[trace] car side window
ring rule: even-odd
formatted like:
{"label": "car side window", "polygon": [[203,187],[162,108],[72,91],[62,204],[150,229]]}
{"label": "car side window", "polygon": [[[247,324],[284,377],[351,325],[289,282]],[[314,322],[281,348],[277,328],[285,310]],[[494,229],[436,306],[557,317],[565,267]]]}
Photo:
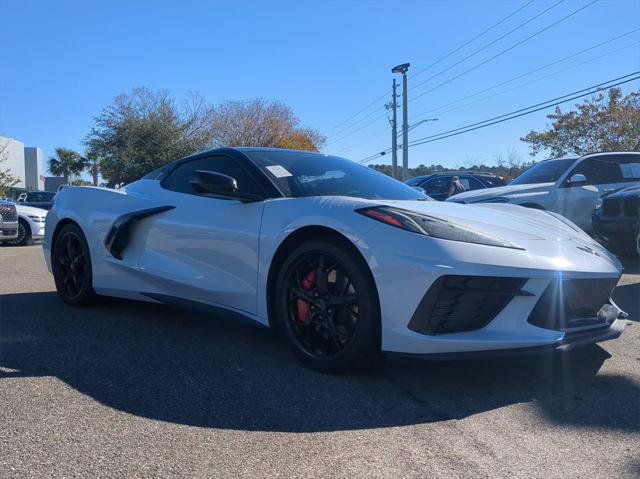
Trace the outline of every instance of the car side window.
{"label": "car side window", "polygon": [[437,194],[441,194],[448,193],[450,188],[451,182],[451,177],[438,177],[429,180],[422,185],[428,195]]}
{"label": "car side window", "polygon": [[618,157],[621,171],[622,179],[623,182],[636,182],[640,181],[640,155],[621,155]]}
{"label": "car side window", "polygon": [[196,170],[211,171],[227,175],[235,179],[237,183],[239,192],[244,193],[258,195],[262,195],[263,193],[258,185],[244,168],[233,158],[226,156],[215,156],[196,159],[183,163],[164,180],[163,186],[168,189],[177,192],[196,195],[198,194],[193,188],[189,181]]}
{"label": "car side window", "polygon": [[473,177],[468,177],[469,178],[466,178],[467,182],[466,184],[463,180],[463,185],[465,186],[466,190],[471,190],[484,189],[485,187],[480,181]]}
{"label": "car side window", "polygon": [[579,164],[567,178],[571,178],[574,174],[581,174],[586,177],[588,185],[593,185],[614,183],[618,183],[622,181],[622,177],[620,167],[618,163],[614,158],[601,157],[587,158]]}

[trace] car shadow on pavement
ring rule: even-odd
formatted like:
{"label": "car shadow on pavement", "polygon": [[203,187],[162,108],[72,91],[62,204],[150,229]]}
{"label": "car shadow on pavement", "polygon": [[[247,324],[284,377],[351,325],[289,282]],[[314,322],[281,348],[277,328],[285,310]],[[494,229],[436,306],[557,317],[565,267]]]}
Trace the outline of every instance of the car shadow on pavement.
{"label": "car shadow on pavement", "polygon": [[139,416],[186,425],[244,430],[307,432],[389,427],[463,418],[513,404],[528,403],[553,423],[627,430],[639,430],[640,390],[638,383],[626,376],[597,373],[610,355],[597,345],[561,357],[537,356],[496,360],[435,362],[388,356],[381,367],[368,373],[344,375],[324,375],[300,367],[280,341],[263,328],[164,306],[115,300],[93,308],[81,309],[65,307],[54,293],[20,293],[0,296],[0,382],[16,377],[53,376],[108,407]]}

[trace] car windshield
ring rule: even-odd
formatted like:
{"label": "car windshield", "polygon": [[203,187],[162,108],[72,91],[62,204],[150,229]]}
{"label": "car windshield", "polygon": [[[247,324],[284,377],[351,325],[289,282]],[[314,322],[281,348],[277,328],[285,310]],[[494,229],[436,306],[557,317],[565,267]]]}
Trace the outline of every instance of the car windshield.
{"label": "car windshield", "polygon": [[56,193],[50,192],[33,192],[35,193],[31,193],[27,194],[26,201],[51,201]]}
{"label": "car windshield", "polygon": [[532,166],[513,180],[510,184],[514,185],[523,184],[548,183],[556,182],[567,170],[575,161],[575,158],[567,158],[569,159],[549,160],[538,163]]}
{"label": "car windshield", "polygon": [[274,182],[285,195],[291,197],[330,196],[347,196],[371,199],[384,199],[407,200],[420,198],[429,199],[426,195],[407,185],[384,174],[346,159],[316,153],[287,150],[278,151],[254,149],[240,150],[259,166]]}

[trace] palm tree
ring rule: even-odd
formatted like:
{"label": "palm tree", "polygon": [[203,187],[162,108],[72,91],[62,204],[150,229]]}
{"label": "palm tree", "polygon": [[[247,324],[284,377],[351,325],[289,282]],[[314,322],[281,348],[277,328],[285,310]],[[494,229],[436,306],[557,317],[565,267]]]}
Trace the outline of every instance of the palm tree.
{"label": "palm tree", "polygon": [[81,173],[86,167],[86,160],[80,154],[73,150],[62,147],[57,147],[55,150],[55,155],[49,158],[48,163],[49,171],[56,176],[62,175],[64,178],[64,183],[69,185],[69,177],[72,175]]}
{"label": "palm tree", "polygon": [[98,186],[98,179],[100,171],[100,161],[101,159],[99,154],[94,151],[89,151],[86,155],[86,167],[88,171],[92,177],[93,186]]}

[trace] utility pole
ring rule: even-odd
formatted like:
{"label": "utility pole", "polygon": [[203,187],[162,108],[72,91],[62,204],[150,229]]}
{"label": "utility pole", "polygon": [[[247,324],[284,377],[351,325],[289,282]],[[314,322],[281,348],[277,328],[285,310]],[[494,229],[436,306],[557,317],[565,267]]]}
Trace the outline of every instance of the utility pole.
{"label": "utility pole", "polygon": [[396,179],[398,178],[398,173],[397,168],[398,164],[397,159],[397,120],[396,113],[397,107],[396,84],[396,80],[394,77],[392,88],[392,100],[391,104],[392,112],[392,177]]}
{"label": "utility pole", "polygon": [[401,73],[403,77],[403,123],[402,127],[403,139],[402,145],[403,155],[403,160],[402,181],[406,180],[408,175],[408,114],[407,77],[406,73],[410,65],[409,63],[404,63],[393,68],[391,73]]}

